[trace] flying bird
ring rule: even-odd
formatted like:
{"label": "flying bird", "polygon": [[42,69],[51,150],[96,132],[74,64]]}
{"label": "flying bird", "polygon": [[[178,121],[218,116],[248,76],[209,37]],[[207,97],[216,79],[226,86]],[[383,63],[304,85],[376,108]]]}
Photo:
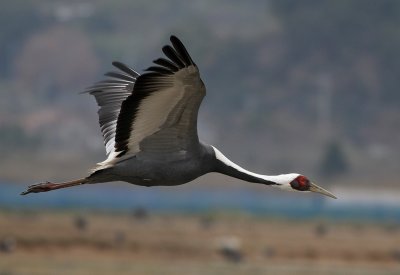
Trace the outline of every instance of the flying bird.
{"label": "flying bird", "polygon": [[73,181],[58,183],[47,182],[29,186],[23,194],[45,192],[79,185],[115,181],[122,181],[143,186],[171,186],[184,184],[210,172],[216,172],[249,182],[262,184],[287,190],[316,192],[334,198],[333,194],[311,182],[308,178],[300,174],[294,173],[275,175],[263,175],[248,171],[230,160],[214,146],[202,143],[198,138],[197,125],[198,110],[206,91],[197,66],[180,40],[175,36],[170,36],[171,45],[167,45],[162,48],[165,57],[154,60],[154,65],[145,70],[145,74],[140,74],[123,63],[117,62],[111,63],[119,70],[104,74],[109,78],[96,83],[84,91],[94,96],[98,105],[99,122],[105,145],[107,156],[106,160],[97,164],[86,177]]}

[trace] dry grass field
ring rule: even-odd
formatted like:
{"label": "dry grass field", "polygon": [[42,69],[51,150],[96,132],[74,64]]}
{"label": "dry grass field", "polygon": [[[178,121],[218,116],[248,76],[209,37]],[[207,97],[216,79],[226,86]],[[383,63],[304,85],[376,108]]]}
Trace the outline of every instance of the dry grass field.
{"label": "dry grass field", "polygon": [[306,274],[361,274],[365,275],[390,274],[400,274],[400,226],[395,224],[348,223],[327,221],[288,221],[263,218],[242,214],[180,215],[165,214],[149,215],[145,212],[138,211],[132,214],[110,213],[86,213],[82,214],[67,212],[30,212],[0,212],[0,275],[61,274],[75,274],[79,275],[96,274],[136,274],[140,275],[153,274],[183,274],[187,275],[204,274],[253,274],[299,275]]}

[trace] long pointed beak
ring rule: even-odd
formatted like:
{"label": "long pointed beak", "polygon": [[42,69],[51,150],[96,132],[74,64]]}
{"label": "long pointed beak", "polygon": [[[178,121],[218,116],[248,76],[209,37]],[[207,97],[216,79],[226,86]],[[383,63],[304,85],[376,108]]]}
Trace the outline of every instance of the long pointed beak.
{"label": "long pointed beak", "polygon": [[332,198],[337,199],[337,197],[328,191],[317,185],[313,183],[310,183],[310,186],[309,191],[322,194]]}

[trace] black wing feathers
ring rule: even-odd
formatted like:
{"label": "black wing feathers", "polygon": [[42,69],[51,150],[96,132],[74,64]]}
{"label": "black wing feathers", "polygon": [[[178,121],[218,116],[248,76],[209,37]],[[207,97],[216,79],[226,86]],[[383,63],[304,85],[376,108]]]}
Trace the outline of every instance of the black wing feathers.
{"label": "black wing feathers", "polygon": [[[196,66],[181,41],[174,36],[170,36],[170,40],[173,46],[167,45],[162,48],[162,50],[169,60],[164,58],[155,59],[154,63],[160,66],[152,66],[145,70],[148,72],[137,77],[134,87],[133,93],[122,103],[120,112],[118,118],[115,139],[115,152],[120,152],[117,157],[123,156],[128,150],[129,139],[131,134],[133,125],[141,104],[144,99],[159,90],[169,87],[169,85],[174,85],[166,80],[160,81],[160,77],[165,76],[169,76],[182,69],[191,65]],[[123,80],[129,80],[133,70],[120,63],[112,63],[124,72],[129,74],[130,76],[112,73],[107,74],[110,76],[116,77]]]}
{"label": "black wing feathers", "polygon": [[182,43],[177,37],[173,36],[171,36],[170,41],[171,41],[173,46],[178,54],[184,62],[186,66],[191,65],[195,65],[195,64],[188,53],[186,49]]}
{"label": "black wing feathers", "polygon": [[152,66],[148,68],[147,67],[146,71],[155,72],[162,74],[172,75],[173,73],[174,72],[169,69],[164,67],[158,66]]}
{"label": "black wing feathers", "polygon": [[174,72],[177,72],[179,69],[179,67],[170,61],[166,59],[162,58],[160,58],[153,61],[153,62],[158,65],[165,67]]}
{"label": "black wing feathers", "polygon": [[141,104],[142,100],[149,96],[158,89],[149,89],[151,84],[148,79],[154,77],[154,75],[159,75],[159,73],[148,73],[140,76],[136,81],[135,86],[134,93],[127,98],[121,105],[121,111],[118,117],[117,125],[117,129],[115,139],[115,152],[120,152],[117,157],[124,155],[128,149],[129,139],[133,124],[138,113],[140,104]]}
{"label": "black wing feathers", "polygon": [[109,72],[104,75],[107,76],[119,79],[130,81],[130,82],[135,81],[135,77],[131,76],[128,76],[128,75],[116,72]]}
{"label": "black wing feathers", "polygon": [[121,71],[107,73],[106,75],[112,78],[97,82],[92,86],[87,88],[84,92],[90,93],[94,96],[99,107],[98,111],[100,128],[104,138],[104,142],[106,146],[107,153],[110,153],[110,147],[106,145],[115,138],[116,124],[119,115],[122,102],[131,95],[136,78],[138,78],[139,74],[125,65],[119,62],[113,62],[113,65]]}
{"label": "black wing feathers", "polygon": [[119,69],[129,75],[134,77],[135,78],[139,76],[139,72],[138,74],[137,72],[126,65],[120,62],[116,61],[112,62],[112,64]]}
{"label": "black wing feathers", "polygon": [[162,48],[163,53],[180,68],[184,68],[185,66],[184,62],[181,60],[179,56],[176,52],[170,45],[167,45]]}

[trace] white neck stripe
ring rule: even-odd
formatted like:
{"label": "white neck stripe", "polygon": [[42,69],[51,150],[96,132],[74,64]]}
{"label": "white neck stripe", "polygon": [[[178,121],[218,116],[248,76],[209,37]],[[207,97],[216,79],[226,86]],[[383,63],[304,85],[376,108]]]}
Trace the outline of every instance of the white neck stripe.
{"label": "white neck stripe", "polygon": [[214,150],[216,158],[228,166],[229,166],[235,169],[240,172],[260,179],[277,183],[281,188],[288,189],[285,187],[290,187],[290,189],[292,189],[290,186],[290,182],[296,178],[299,174],[292,173],[288,174],[274,175],[264,175],[255,173],[247,170],[234,163],[221,153],[218,149],[213,146],[212,147]]}

